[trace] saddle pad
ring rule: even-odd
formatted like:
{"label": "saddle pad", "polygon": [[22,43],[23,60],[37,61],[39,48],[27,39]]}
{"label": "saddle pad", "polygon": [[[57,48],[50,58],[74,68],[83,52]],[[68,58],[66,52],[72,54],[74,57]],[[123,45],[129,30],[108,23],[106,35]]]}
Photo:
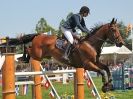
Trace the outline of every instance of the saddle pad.
{"label": "saddle pad", "polygon": [[62,50],[66,50],[63,48],[63,45],[65,41],[64,39],[57,39],[56,42],[56,47]]}

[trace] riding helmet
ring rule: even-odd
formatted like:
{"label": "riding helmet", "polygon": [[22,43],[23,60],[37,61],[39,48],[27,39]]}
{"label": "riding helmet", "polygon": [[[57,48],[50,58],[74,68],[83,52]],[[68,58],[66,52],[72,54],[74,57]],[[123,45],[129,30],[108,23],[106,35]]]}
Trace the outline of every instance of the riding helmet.
{"label": "riding helmet", "polygon": [[86,6],[82,6],[80,10],[80,13],[83,13],[81,14],[86,13],[90,13],[90,9]]}

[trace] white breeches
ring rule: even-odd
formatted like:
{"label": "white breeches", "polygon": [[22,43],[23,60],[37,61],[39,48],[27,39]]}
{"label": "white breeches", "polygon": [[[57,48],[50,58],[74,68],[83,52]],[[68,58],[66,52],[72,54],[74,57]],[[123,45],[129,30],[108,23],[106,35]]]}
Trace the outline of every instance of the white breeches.
{"label": "white breeches", "polygon": [[73,35],[72,37],[72,32],[75,36],[76,31],[74,34],[71,29],[66,29],[62,27],[61,28],[61,29],[64,35],[71,44],[73,44],[74,40]]}

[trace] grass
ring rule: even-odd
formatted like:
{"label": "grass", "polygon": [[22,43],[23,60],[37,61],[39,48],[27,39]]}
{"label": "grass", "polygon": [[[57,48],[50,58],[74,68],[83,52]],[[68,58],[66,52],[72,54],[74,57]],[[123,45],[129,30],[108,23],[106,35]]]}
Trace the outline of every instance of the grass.
{"label": "grass", "polygon": [[[70,81],[69,84],[64,85],[61,83],[57,82],[53,82],[53,84],[55,88],[60,96],[63,95],[67,94],[68,95],[73,95],[74,90],[73,87],[73,81]],[[127,90],[123,91],[121,90],[119,91],[115,91],[111,92],[115,97],[117,99],[133,99],[133,90]],[[86,81],[85,83],[85,88],[84,86],[85,90],[85,99],[96,99],[92,96],[91,92],[91,88],[89,89],[86,84]],[[24,96],[19,95],[16,99],[32,99],[32,95],[31,92],[32,94],[31,90],[31,86],[29,86],[28,94]],[[43,99],[50,99],[49,94],[49,93],[51,89],[50,87],[47,91],[43,86],[42,88],[42,95]],[[96,85],[98,90],[99,90],[99,93],[101,93],[101,84],[102,86],[101,82],[101,78],[93,78],[94,81]],[[2,93],[2,89],[0,86],[0,92]],[[2,99],[2,95],[1,93],[0,95],[0,99]]]}

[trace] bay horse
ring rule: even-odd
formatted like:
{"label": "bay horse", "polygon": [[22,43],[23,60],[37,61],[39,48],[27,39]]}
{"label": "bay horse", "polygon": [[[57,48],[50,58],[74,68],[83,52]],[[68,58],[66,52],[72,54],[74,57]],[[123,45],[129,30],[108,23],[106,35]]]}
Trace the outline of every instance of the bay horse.
{"label": "bay horse", "polygon": [[[91,35],[88,35],[77,44],[76,44],[69,57],[70,58],[70,62],[67,61],[62,58],[63,53],[64,55],[64,50],[59,49],[56,45],[57,36],[40,34],[39,35],[35,34],[31,36],[29,36],[27,40],[26,38],[21,40],[19,40],[26,43],[32,41],[32,45],[31,48],[28,48],[28,52],[33,59],[40,61],[44,58],[47,57],[52,57],[59,61],[59,62],[64,63],[70,66],[76,67],[82,67],[87,70],[92,71],[94,71],[99,73],[102,75],[103,87],[102,91],[106,91],[106,87],[108,82],[111,82],[111,74],[109,70],[108,66],[105,65],[99,62],[100,52],[101,54],[101,48],[104,42],[108,39],[113,43],[117,44],[115,45],[121,47],[124,43],[124,42],[120,34],[119,29],[117,25],[117,21],[115,19],[111,19],[113,20],[109,23],[102,25],[99,27],[91,31]],[[106,71],[108,76],[108,80],[106,79],[105,72],[102,70],[105,70]]]}
{"label": "bay horse", "polygon": [[[107,83],[111,83],[112,80],[110,71],[108,66],[99,62],[99,59],[101,51],[102,45],[108,38],[111,43],[115,43],[117,45],[115,46],[121,47],[124,43],[124,42],[120,34],[119,28],[118,27],[117,20],[116,20],[113,18],[111,22],[100,26],[92,31],[91,30],[91,35],[87,35],[80,43],[76,45],[76,49],[72,51],[72,52],[69,58],[71,59],[70,63],[62,59],[62,57],[63,53],[65,52],[59,49],[55,46],[56,44],[57,37],[55,36],[39,35],[35,37],[34,38],[32,41],[32,45],[30,49],[29,50],[30,56],[34,59],[39,61],[43,59],[42,58],[46,57],[51,56],[57,60],[62,63],[64,63],[77,68],[78,67],[83,67],[84,69],[94,71],[100,73],[102,76],[102,80],[105,86]],[[103,71],[104,69],[107,73],[108,79],[105,78],[105,72]],[[103,91],[105,91],[104,86],[103,87]]]}

